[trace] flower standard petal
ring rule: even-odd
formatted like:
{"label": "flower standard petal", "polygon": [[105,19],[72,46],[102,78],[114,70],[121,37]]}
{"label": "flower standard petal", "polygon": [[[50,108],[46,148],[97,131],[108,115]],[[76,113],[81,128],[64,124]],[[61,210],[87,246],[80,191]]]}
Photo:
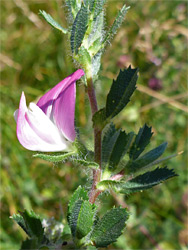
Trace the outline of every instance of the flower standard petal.
{"label": "flower standard petal", "polygon": [[49,91],[43,96],[40,98],[37,104],[43,111],[57,126],[61,131],[66,138],[71,141],[74,141],[76,135],[74,125],[75,104],[76,92],[76,87],[75,85],[77,80],[81,78],[84,74],[83,70],[80,69],[75,72],[66,78]]}
{"label": "flower standard petal", "polygon": [[33,103],[30,104],[30,111],[26,105],[26,100],[23,92],[20,101],[19,109],[17,113],[17,135],[18,139],[23,146],[29,150],[47,152],[51,152],[65,150],[68,145],[67,143],[53,123],[50,120],[43,112],[40,108]]}
{"label": "flower standard petal", "polygon": [[53,116],[55,124],[62,133],[68,140],[73,142],[75,139],[76,135],[74,123],[75,123],[74,119],[75,115],[75,110],[76,90],[76,85],[74,84],[70,85],[58,96],[54,103],[53,110]]}

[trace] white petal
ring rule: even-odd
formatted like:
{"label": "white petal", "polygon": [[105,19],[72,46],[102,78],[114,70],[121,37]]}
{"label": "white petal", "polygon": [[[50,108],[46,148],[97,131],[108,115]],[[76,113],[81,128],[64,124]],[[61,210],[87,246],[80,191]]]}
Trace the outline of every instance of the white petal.
{"label": "white petal", "polygon": [[[29,109],[27,109],[25,97],[23,92],[20,103],[17,119],[17,136],[21,144],[26,148],[30,150],[36,151],[49,152],[61,151],[67,149],[69,144],[61,134],[57,128],[44,113],[35,103],[31,103]],[[16,118],[16,113],[15,116]]]}

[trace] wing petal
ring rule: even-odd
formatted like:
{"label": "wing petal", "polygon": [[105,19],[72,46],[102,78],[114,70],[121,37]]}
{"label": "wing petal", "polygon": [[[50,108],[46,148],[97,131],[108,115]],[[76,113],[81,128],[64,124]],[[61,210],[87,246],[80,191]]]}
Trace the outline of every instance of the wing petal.
{"label": "wing petal", "polygon": [[50,152],[61,151],[67,149],[69,143],[63,137],[60,132],[57,128],[52,122],[36,104],[30,103],[29,110],[26,105],[26,100],[23,92],[20,101],[19,109],[17,113],[17,118],[15,114],[15,119],[17,119],[17,135],[18,139],[23,146],[28,149],[33,151]]}

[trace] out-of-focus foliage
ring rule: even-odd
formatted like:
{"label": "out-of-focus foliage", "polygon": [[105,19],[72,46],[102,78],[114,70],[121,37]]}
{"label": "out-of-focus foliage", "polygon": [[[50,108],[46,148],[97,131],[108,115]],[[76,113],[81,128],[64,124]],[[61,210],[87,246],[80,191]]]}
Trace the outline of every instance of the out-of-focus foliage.
{"label": "out-of-focus foliage", "polygon": [[[75,70],[70,55],[70,49],[66,36],[50,27],[38,14],[40,8],[51,14],[60,25],[66,28],[66,8],[64,2],[52,0],[51,1],[39,0],[26,1],[20,0],[0,1],[1,7],[1,53],[0,57],[1,69],[1,124],[2,132],[1,185],[1,249],[19,249],[22,233],[18,226],[8,217],[20,210],[32,208],[36,213],[41,214],[46,218],[54,216],[58,220],[63,220],[67,205],[70,196],[77,187],[89,181],[85,188],[89,188],[92,175],[89,170],[80,171],[80,167],[69,163],[63,164],[51,164],[37,158],[32,158],[32,152],[25,150],[19,143],[16,137],[16,125],[13,119],[13,114],[19,103],[22,89],[26,93],[28,103],[39,96]],[[126,1],[126,5],[131,7],[121,28],[110,46],[106,47],[106,52],[102,59],[101,76],[96,84],[97,94],[100,108],[104,106],[105,97],[108,92],[112,81],[119,69],[131,64],[140,69],[139,86],[132,98],[132,102],[114,120],[115,125],[122,124],[127,133],[133,130],[137,131],[145,122],[153,127],[154,134],[153,147],[164,141],[169,141],[165,156],[186,150],[186,98],[187,91],[186,87],[187,39],[188,34],[186,16],[188,12],[186,1]],[[162,249],[181,249],[188,243],[187,238],[188,231],[186,214],[188,190],[187,185],[186,152],[170,160],[167,165],[178,173],[179,177],[169,181],[155,188],[151,191],[146,191],[127,197],[120,195],[115,198],[107,193],[98,198],[101,205],[101,215],[113,205],[128,205],[131,213],[125,232],[111,248],[116,249],[155,249],[158,245]],[[77,90],[76,120],[82,140],[92,140],[91,129],[91,117],[87,98],[82,84]],[[111,25],[119,10],[122,6],[122,1],[108,1],[106,15],[106,24]],[[160,83],[161,88],[156,92],[152,92],[151,79],[157,79]]]}

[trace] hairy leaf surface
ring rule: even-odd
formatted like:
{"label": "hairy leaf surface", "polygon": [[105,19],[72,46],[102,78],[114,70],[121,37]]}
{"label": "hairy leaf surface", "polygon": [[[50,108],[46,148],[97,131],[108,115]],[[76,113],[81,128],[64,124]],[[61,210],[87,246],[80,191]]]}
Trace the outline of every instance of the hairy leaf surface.
{"label": "hairy leaf surface", "polygon": [[139,131],[133,143],[129,153],[130,159],[131,159],[135,160],[144,150],[145,148],[149,143],[153,133],[151,132],[152,128],[147,126],[147,124],[145,124]]}
{"label": "hairy leaf surface", "polygon": [[150,164],[160,157],[166,149],[167,143],[165,142],[163,143],[154,149],[148,152],[142,156],[138,158],[134,161],[132,161],[125,167],[129,169],[127,170],[132,173],[132,172],[136,172],[136,171],[141,169]]}
{"label": "hairy leaf surface", "polygon": [[104,44],[115,35],[118,29],[121,25],[125,17],[125,13],[126,14],[128,9],[130,8],[128,6],[127,9],[125,4],[120,11],[119,11],[117,16],[115,20],[103,41]]}
{"label": "hairy leaf surface", "polygon": [[128,194],[139,191],[151,188],[156,185],[157,185],[166,180],[172,177],[178,176],[177,175],[173,169],[169,169],[166,167],[162,168],[156,168],[155,170],[147,172],[142,175],[140,175],[133,179],[129,181],[124,184],[120,185],[118,189],[118,192],[126,194]]}
{"label": "hairy leaf surface", "polygon": [[53,19],[51,15],[47,13],[43,10],[39,10],[40,15],[54,28],[60,31],[65,34],[69,31],[68,30],[64,28],[58,23]]}
{"label": "hairy leaf surface", "polygon": [[70,40],[71,40],[71,49],[73,53],[78,54],[78,49],[81,45],[86,31],[87,30],[88,18],[88,8],[83,5],[85,4],[82,4],[81,8],[78,12],[74,21],[72,28]]}
{"label": "hairy leaf surface", "polygon": [[100,219],[94,227],[93,231],[91,235],[91,240],[97,248],[98,247],[105,247],[112,243],[116,241],[118,237],[122,234],[122,230],[124,229],[126,220],[128,219],[128,213],[126,209],[120,208],[114,208],[110,210],[102,217],[101,221]]}
{"label": "hairy leaf surface", "polygon": [[136,88],[136,82],[138,77],[137,72],[138,74],[138,69],[133,69],[132,70],[130,65],[129,68],[124,70],[120,70],[120,72],[116,80],[113,80],[113,82],[109,93],[107,97],[106,106],[106,118],[110,117],[112,118],[118,114],[127,104],[130,100],[130,98]]}

